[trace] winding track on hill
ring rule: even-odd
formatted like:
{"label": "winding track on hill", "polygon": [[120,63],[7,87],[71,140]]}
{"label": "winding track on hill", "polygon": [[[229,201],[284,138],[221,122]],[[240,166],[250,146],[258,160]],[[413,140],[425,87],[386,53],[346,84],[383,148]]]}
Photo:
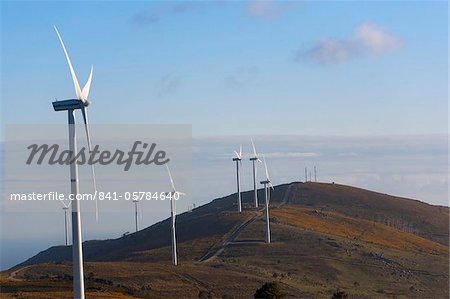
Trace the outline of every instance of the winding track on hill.
{"label": "winding track on hill", "polygon": [[33,266],[31,265],[27,265],[29,266],[25,266],[11,272],[9,275],[8,279],[14,281],[22,281],[24,280],[20,278],[16,278],[17,274],[21,271],[29,268]]}
{"label": "winding track on hill", "polygon": [[262,209],[255,211],[253,215],[237,226],[233,230],[229,232],[227,237],[217,244],[212,246],[206,253],[204,256],[199,259],[199,262],[207,262],[211,260],[221,254],[224,250],[226,246],[232,243],[236,243],[235,241],[237,237],[242,231],[246,227],[251,223],[255,221],[259,217],[263,214],[264,207]]}
{"label": "winding track on hill", "polygon": [[[244,229],[250,224],[254,222],[257,218],[262,216],[266,207],[262,207],[262,208],[254,212],[253,216],[247,219],[239,225],[234,228],[229,232],[227,237],[217,244],[212,246],[199,260],[199,262],[207,262],[220,255],[224,250],[226,246],[231,245],[253,244],[257,243],[261,243],[261,241],[249,240],[240,241],[236,241],[236,239],[242,231]],[[285,192],[283,196],[282,201],[278,206],[279,207],[287,203],[292,186],[292,184],[290,184]]]}

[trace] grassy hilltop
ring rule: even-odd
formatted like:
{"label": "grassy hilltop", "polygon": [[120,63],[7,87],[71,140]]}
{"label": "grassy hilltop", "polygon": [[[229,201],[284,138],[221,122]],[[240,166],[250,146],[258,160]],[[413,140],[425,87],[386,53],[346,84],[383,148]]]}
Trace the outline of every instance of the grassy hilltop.
{"label": "grassy hilltop", "polygon": [[[263,208],[253,209],[252,192],[243,192],[244,213],[237,213],[235,194],[218,199],[177,217],[177,234],[180,265],[176,267],[170,264],[170,223],[168,219],[119,239],[89,241],[83,242],[87,296],[91,298],[158,298],[162,297],[215,298],[251,298],[257,289],[266,282],[277,281],[288,298],[329,298],[338,290],[345,292],[352,298],[374,298],[387,297],[410,298],[447,298],[449,273],[448,231],[449,207],[434,206],[415,200],[400,198],[343,185],[318,183],[293,183],[276,186],[272,194],[271,215],[272,244],[264,244],[265,228]],[[1,274],[0,281],[2,296],[14,298],[69,298],[71,294],[71,247],[56,246],[39,253],[23,263]],[[263,193],[260,189],[259,198],[263,204]]]}

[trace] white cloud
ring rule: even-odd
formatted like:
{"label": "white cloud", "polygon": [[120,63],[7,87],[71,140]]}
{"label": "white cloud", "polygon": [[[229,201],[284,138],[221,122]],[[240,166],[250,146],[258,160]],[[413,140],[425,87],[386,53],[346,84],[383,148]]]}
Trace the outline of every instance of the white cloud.
{"label": "white cloud", "polygon": [[315,46],[307,52],[307,57],[315,61],[319,62],[323,64],[337,63],[345,61],[349,59],[353,54],[354,50],[353,45],[345,41],[327,39],[321,41]]}
{"label": "white cloud", "polygon": [[402,46],[400,39],[391,34],[374,24],[363,23],[355,27],[350,37],[339,39],[330,38],[324,39],[316,43],[315,45],[305,52],[301,52],[297,53],[296,58],[298,60],[304,58],[323,64],[335,64],[347,61],[358,57],[374,55],[380,55],[397,50]]}
{"label": "white cloud", "polygon": [[399,49],[401,46],[400,40],[388,33],[384,31],[375,25],[371,24],[360,24],[355,30],[354,34],[355,40],[361,43],[367,49],[373,53],[378,54]]}

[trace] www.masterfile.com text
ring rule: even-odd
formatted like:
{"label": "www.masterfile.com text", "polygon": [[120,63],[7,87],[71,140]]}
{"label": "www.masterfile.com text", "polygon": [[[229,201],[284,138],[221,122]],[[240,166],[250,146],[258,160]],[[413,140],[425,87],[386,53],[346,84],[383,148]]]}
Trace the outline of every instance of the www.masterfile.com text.
{"label": "www.masterfile.com text", "polygon": [[179,192],[160,192],[138,191],[116,192],[109,192],[97,191],[93,193],[66,194],[59,192],[52,192],[40,193],[35,192],[29,193],[11,193],[9,197],[10,201],[62,201],[69,200],[90,201],[94,200],[107,201],[130,200],[134,201],[151,200],[178,200],[180,196]]}

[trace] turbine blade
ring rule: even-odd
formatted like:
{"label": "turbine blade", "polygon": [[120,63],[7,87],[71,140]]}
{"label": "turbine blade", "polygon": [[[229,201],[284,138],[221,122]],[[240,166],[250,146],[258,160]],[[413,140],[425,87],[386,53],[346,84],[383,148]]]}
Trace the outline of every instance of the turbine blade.
{"label": "turbine blade", "polygon": [[[82,113],[84,122],[87,141],[89,153],[89,157],[90,157],[92,150],[90,137],[88,120],[87,109],[83,106]],[[93,180],[93,184],[95,195],[97,192],[97,188],[95,172],[94,166],[91,162],[91,171]],[[98,204],[97,197],[95,197],[95,209],[96,221],[98,221]]]}
{"label": "turbine blade", "polygon": [[92,79],[93,71],[93,66],[91,66],[91,69],[89,77],[85,85],[82,90],[82,96],[83,100],[87,100],[88,98],[89,93]]}
{"label": "turbine blade", "polygon": [[167,169],[170,180],[170,182],[174,193],[176,190],[174,184],[174,182],[169,168],[167,164],[167,163],[165,164]]}
{"label": "turbine blade", "polygon": [[239,158],[242,159],[242,145],[240,145],[239,154]]}
{"label": "turbine blade", "polygon": [[263,161],[265,169],[266,179],[269,180],[269,175],[267,166],[266,161],[264,155],[262,155],[263,159]]}
{"label": "turbine blade", "polygon": [[59,38],[60,42],[62,46],[68,63],[73,81],[74,86],[77,98],[80,100],[82,100],[84,102],[83,96],[75,73],[70,59],[68,53],[66,49],[63,41],[55,25],[54,28]]}
{"label": "turbine blade", "polygon": [[180,195],[186,196],[187,194],[179,191],[175,191]]}
{"label": "turbine blade", "polygon": [[235,153],[236,158],[240,159],[239,153],[236,151],[234,151],[234,155]]}
{"label": "turbine blade", "polygon": [[252,138],[251,137],[251,141],[254,154],[254,157],[259,159],[257,155],[256,149]]}

